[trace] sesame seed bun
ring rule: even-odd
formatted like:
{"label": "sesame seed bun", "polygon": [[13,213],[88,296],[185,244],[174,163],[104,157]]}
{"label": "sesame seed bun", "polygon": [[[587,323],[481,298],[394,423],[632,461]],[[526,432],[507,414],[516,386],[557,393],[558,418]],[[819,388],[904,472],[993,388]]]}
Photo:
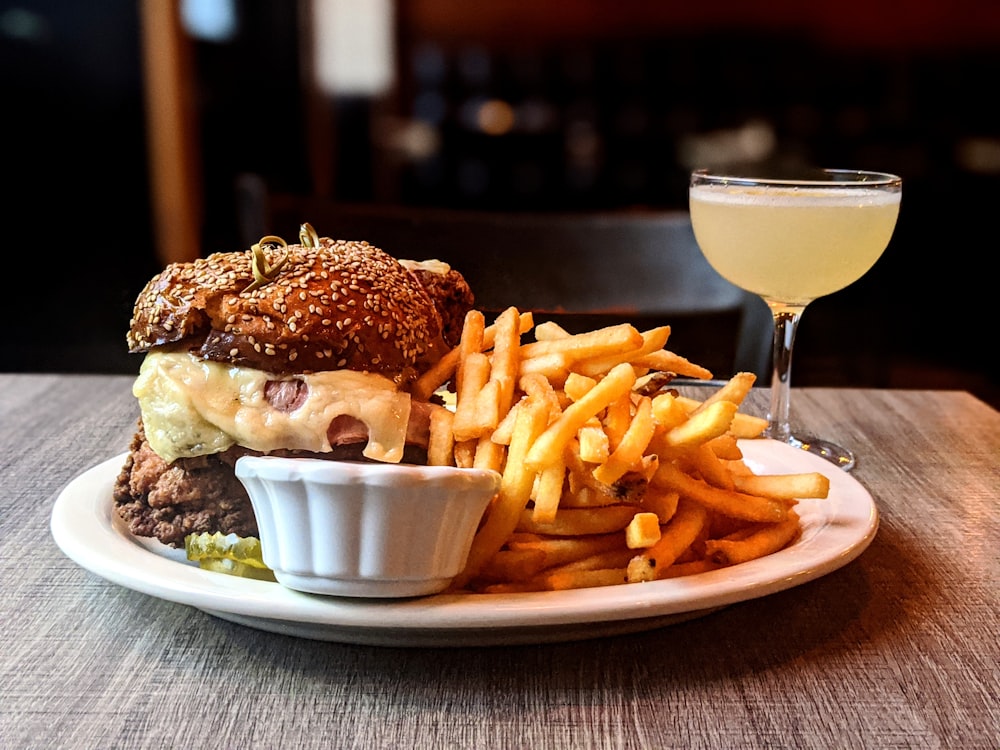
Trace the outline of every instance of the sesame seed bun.
{"label": "sesame seed bun", "polygon": [[[389,374],[401,383],[415,377],[457,342],[462,318],[473,302],[472,293],[460,274],[442,263],[403,263],[366,242],[342,241],[321,238],[316,246],[293,245],[266,249],[267,260],[276,267],[258,287],[249,289],[255,280],[254,252],[216,253],[192,262],[171,264],[150,280],[137,299],[126,341],[131,352],[142,353],[157,347],[183,348],[202,358],[282,374],[345,369]],[[276,261],[285,254],[287,259],[279,267]]]}

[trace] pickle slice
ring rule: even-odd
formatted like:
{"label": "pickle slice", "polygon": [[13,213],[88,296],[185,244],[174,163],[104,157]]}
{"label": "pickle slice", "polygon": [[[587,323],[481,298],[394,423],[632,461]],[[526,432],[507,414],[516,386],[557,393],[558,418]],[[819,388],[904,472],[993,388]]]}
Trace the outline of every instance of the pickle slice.
{"label": "pickle slice", "polygon": [[241,537],[235,534],[224,535],[220,532],[206,533],[192,534],[185,537],[185,549],[188,559],[199,563],[200,568],[216,572],[261,580],[276,581],[273,572],[263,563],[260,541],[255,537]]}
{"label": "pickle slice", "polygon": [[268,568],[260,568],[250,564],[225,558],[208,558],[199,560],[199,565],[201,569],[247,578],[276,582],[273,572]]}

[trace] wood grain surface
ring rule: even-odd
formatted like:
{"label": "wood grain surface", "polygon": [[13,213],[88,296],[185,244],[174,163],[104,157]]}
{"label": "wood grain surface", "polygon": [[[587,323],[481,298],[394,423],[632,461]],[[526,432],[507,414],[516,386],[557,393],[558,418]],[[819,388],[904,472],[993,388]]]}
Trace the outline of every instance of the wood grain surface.
{"label": "wood grain surface", "polygon": [[[850,445],[861,456],[853,475],[872,493],[882,518],[878,534],[863,555],[834,573],[793,589],[725,608],[704,617],[647,632],[560,644],[479,648],[391,648],[313,641],[259,631],[114,585],[84,570],[63,555],[48,531],[55,496],[81,471],[125,450],[138,414],[129,376],[0,375],[0,687],[0,748],[680,748],[1000,748],[1000,414],[965,392],[799,389],[792,398],[795,421],[814,432]],[[768,391],[753,391],[747,410],[764,413]]]}

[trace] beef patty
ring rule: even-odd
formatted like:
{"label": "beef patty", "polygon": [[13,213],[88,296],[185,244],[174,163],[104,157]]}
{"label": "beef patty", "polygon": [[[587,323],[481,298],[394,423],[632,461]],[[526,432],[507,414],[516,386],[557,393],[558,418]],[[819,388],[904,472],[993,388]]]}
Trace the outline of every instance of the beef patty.
{"label": "beef patty", "polygon": [[[235,474],[235,462],[243,455],[264,455],[241,446],[234,446],[222,452],[204,456],[178,459],[168,464],[149,447],[140,418],[125,462],[114,483],[113,500],[115,510],[133,535],[154,538],[170,546],[183,547],[185,535],[196,533],[232,533],[246,537],[258,537],[258,526],[248,494]],[[268,454],[289,457],[368,461],[362,454],[364,441],[335,446],[332,452],[278,451]],[[426,464],[426,449],[416,445],[406,445],[403,463]]]}

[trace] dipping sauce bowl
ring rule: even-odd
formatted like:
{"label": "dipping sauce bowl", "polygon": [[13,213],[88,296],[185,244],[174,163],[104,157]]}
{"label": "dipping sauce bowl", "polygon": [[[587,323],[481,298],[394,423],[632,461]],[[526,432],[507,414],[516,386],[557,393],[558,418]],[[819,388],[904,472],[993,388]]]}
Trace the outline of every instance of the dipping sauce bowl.
{"label": "dipping sauce bowl", "polygon": [[499,488],[500,476],[496,471],[447,467],[323,460],[319,459],[243,456],[236,462],[236,475],[247,489],[257,518],[263,559],[281,585],[304,592],[348,597],[393,598],[428,595],[444,590],[465,565],[480,518]]}

